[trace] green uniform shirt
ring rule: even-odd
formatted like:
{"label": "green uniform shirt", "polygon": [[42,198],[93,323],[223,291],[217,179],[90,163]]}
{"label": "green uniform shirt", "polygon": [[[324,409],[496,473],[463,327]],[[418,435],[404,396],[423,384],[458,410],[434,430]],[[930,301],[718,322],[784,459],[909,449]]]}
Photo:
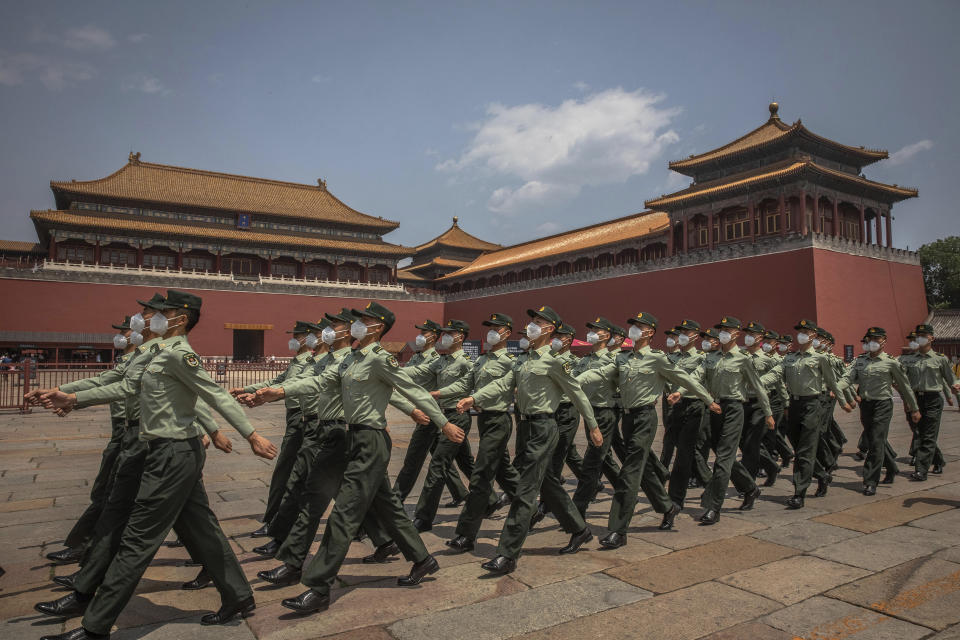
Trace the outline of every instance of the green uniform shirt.
{"label": "green uniform shirt", "polygon": [[75,392],[78,409],[98,404],[113,403],[122,403],[124,416],[127,421],[136,421],[140,419],[140,383],[146,366],[161,349],[162,338],[153,338],[138,346],[132,354],[130,359],[126,361],[122,376],[119,380],[102,386],[90,386]]}
{"label": "green uniform shirt", "polygon": [[[294,379],[315,363],[311,353],[308,351],[296,355],[290,362],[287,368],[273,379],[249,385],[242,390],[246,393],[252,393],[261,388],[281,386],[284,381]],[[286,408],[290,409],[301,408],[299,399],[287,397],[284,402]]]}
{"label": "green uniform shirt", "polygon": [[910,382],[902,365],[895,359],[881,351],[875,356],[864,354],[857,357],[851,366],[847,370],[839,384],[842,388],[859,386],[858,395],[865,400],[883,400],[892,398],[892,388],[895,384],[904,403],[911,412],[917,410],[917,405],[915,397],[910,387]]}
{"label": "green uniform shirt", "polygon": [[931,349],[927,353],[917,352],[901,356],[900,361],[906,371],[910,384],[911,389],[916,392],[932,392],[943,391],[947,393],[953,392],[950,388],[958,381],[954,374],[949,360],[945,355],[936,353]]}
{"label": "green uniform shirt", "polygon": [[[758,376],[762,376],[774,366],[776,362],[767,357],[760,348],[753,352],[746,350],[741,352],[751,359]],[[777,383],[765,384],[764,387],[769,399],[770,395],[775,392]],[[747,391],[747,395],[750,400],[755,400],[757,397],[755,392],[751,387]]]}
{"label": "green uniform shirt", "polygon": [[[473,363],[465,352],[461,349],[451,354],[447,354],[431,359],[413,367],[406,367],[407,372],[412,380],[417,381],[433,382],[433,390],[444,388],[459,382],[466,388],[472,387],[473,369]],[[437,402],[442,409],[454,409],[459,399],[465,395],[457,396],[451,393]],[[392,403],[399,409],[409,415],[414,408],[413,404],[401,396],[396,396]]]}
{"label": "green uniform shirt", "polygon": [[463,376],[438,390],[440,400],[446,400],[452,398],[457,400],[471,395],[472,391],[483,387],[495,380],[509,377],[511,382],[506,391],[497,397],[486,402],[480,408],[487,411],[507,411],[513,400],[512,382],[516,358],[505,349],[505,347],[480,356],[474,365],[470,376]]}
{"label": "green uniform shirt", "polygon": [[393,356],[375,342],[361,349],[356,349],[346,355],[337,367],[329,367],[319,375],[299,379],[283,384],[284,394],[301,396],[308,393],[325,394],[339,394],[343,405],[344,419],[349,424],[362,425],[383,430],[387,425],[385,414],[386,408],[395,390],[427,414],[435,425],[444,425],[448,420],[428,392],[414,382]]}
{"label": "green uniform shirt", "polygon": [[[298,396],[302,411],[307,415],[317,414],[319,420],[343,420],[343,410],[342,401],[339,393],[330,393],[328,394],[307,394]],[[329,351],[318,358],[314,357],[314,363],[306,367],[295,377],[288,381],[294,381],[319,375],[329,368],[336,368],[352,350],[349,345],[338,350]]]}
{"label": "green uniform shirt", "polygon": [[[570,363],[574,370],[576,371],[580,358],[579,358],[569,350],[556,356],[557,357],[565,361]],[[564,393],[561,398],[561,404],[567,404],[571,403],[571,399]]]}
{"label": "green uniform shirt", "polygon": [[[687,349],[683,349],[670,355],[674,356],[676,366],[690,375],[699,382],[706,388],[707,388],[705,362],[708,354],[694,347]],[[672,384],[669,388],[670,392],[676,391],[685,396],[685,388],[674,388]]]}
{"label": "green uniform shirt", "polygon": [[763,384],[770,384],[778,380],[783,380],[789,396],[806,396],[819,395],[824,387],[834,392],[838,399],[844,395],[837,382],[833,367],[826,356],[811,349],[787,353],[781,361],[769,370],[762,378]]}
{"label": "green uniform shirt", "polygon": [[743,402],[748,401],[748,390],[752,390],[756,394],[755,398],[760,404],[765,416],[772,416],[767,394],[749,355],[740,350],[735,344],[728,352],[717,351],[713,359],[709,358],[705,361],[705,365],[708,369],[707,388],[714,398],[726,400],[737,400]]}
{"label": "green uniform shirt", "polygon": [[573,367],[571,363],[552,355],[549,344],[535,350],[529,351],[525,360],[514,368],[513,381],[503,378],[491,382],[473,394],[476,404],[484,407],[490,401],[509,391],[515,385],[518,408],[521,414],[527,415],[546,414],[554,414],[564,394],[568,396],[582,416],[588,428],[596,428],[597,424],[591,405],[573,374]]}
{"label": "green uniform shirt", "polygon": [[707,404],[713,403],[713,399],[704,387],[694,377],[670,362],[666,354],[662,351],[646,346],[637,351],[622,352],[617,355],[615,361],[596,369],[588,370],[578,375],[577,379],[586,390],[595,385],[607,383],[611,380],[620,390],[624,408],[631,409],[653,404],[664,391],[664,383],[668,381],[688,389]]}
{"label": "green uniform shirt", "polygon": [[[597,407],[617,407],[615,396],[617,390],[615,377],[604,377],[604,383],[591,384],[589,390],[585,390],[590,404]],[[615,360],[605,347],[597,351],[580,358],[573,370],[577,376],[587,371],[600,368],[610,364]]]}
{"label": "green uniform shirt", "polygon": [[142,345],[137,347],[129,353],[123,354],[118,358],[114,367],[102,372],[96,376],[81,379],[66,383],[58,386],[59,390],[68,394],[75,393],[78,391],[106,385],[117,382],[122,379],[125,369],[130,358],[136,354]]}

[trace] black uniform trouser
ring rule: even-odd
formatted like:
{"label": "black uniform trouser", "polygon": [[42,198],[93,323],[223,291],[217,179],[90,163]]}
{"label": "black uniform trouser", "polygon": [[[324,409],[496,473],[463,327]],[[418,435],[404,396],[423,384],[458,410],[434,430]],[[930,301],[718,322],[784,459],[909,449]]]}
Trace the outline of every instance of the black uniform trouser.
{"label": "black uniform trouser", "polygon": [[762,444],[769,454],[776,461],[777,455],[784,461],[790,460],[793,456],[793,450],[784,434],[787,421],[785,417],[784,402],[781,396],[780,397],[779,393],[770,395],[770,402],[771,408],[775,421],[775,430],[766,430]]}
{"label": "black uniform trouser", "polygon": [[495,477],[511,498],[516,494],[521,476],[511,464],[507,448],[513,429],[513,421],[510,412],[482,412],[478,417],[479,444],[473,474],[469,481],[469,493],[457,523],[456,534],[472,539],[476,538],[490,504],[491,497],[496,500],[493,484]]}
{"label": "black uniform trouser", "polygon": [[887,437],[892,416],[893,404],[892,398],[882,400],[861,400],[861,420],[868,447],[863,469],[863,480],[865,485],[875,485],[879,482],[881,468],[883,461]]}
{"label": "black uniform trouser", "polygon": [[[690,478],[695,469],[695,451],[700,435],[706,409],[705,403],[696,398],[683,398],[672,407],[671,418],[675,423],[678,434],[677,440],[676,459],[670,475],[669,486],[669,495],[672,502],[680,506],[684,503]],[[700,480],[709,481],[709,475]]]}
{"label": "black uniform trouser", "polygon": [[320,593],[328,594],[352,542],[364,520],[373,516],[396,544],[409,562],[420,562],[429,555],[410,519],[406,515],[397,492],[391,487],[387,473],[391,450],[391,440],[387,431],[359,425],[350,425],[344,441],[345,461],[342,479],[334,501],[335,505],[327,521],[320,547],[304,571],[302,579],[303,584]]}
{"label": "black uniform trouser", "polygon": [[917,442],[915,471],[925,474],[929,471],[931,464],[937,464],[935,457],[939,450],[937,443],[944,401],[939,392],[916,392],[917,400],[921,414],[921,418],[916,424],[916,438]]}
{"label": "black uniform trouser", "polygon": [[110,494],[117,460],[121,452],[126,426],[126,419],[113,418],[111,436],[102,453],[101,462],[90,491],[90,503],[79,518],[65,538],[64,545],[70,548],[83,547],[89,542],[94,534],[96,524]]}
{"label": "black uniform trouser", "polygon": [[202,563],[221,595],[223,603],[229,606],[253,595],[238,561],[209,506],[202,480],[205,452],[198,437],[185,440],[154,440],[150,442],[141,482],[133,510],[121,537],[121,544],[104,577],[103,583],[88,605],[82,623],[84,628],[95,633],[108,633],[133,594],[151,560],[176,522],[178,534],[195,560]]}
{"label": "black uniform trouser", "polygon": [[[767,475],[771,476],[779,471],[779,466],[762,445],[763,438],[770,431],[765,424],[766,417],[760,403],[756,400],[751,400],[744,404],[745,415],[744,420],[744,426],[740,441],[742,456],[741,462],[753,478],[757,477],[759,469],[763,468]],[[771,413],[773,406],[771,402]]]}
{"label": "black uniform trouser", "polygon": [[580,416],[572,403],[561,403],[558,407],[556,414],[559,432],[559,440],[558,449],[565,444],[566,448],[563,457],[559,459],[559,464],[555,464],[553,470],[558,478],[562,477],[564,462],[578,480],[581,478],[583,460],[576,448],[574,440],[578,432],[580,421]]}
{"label": "black uniform trouser", "polygon": [[549,471],[557,446],[559,433],[554,414],[540,414],[526,417],[528,428],[525,450],[522,455],[525,464],[520,472],[519,485],[501,534],[497,554],[514,560],[518,558],[529,529],[532,516],[537,507],[538,493],[549,511],[553,513],[563,529],[569,533],[577,533],[586,528],[586,523],[561,485],[558,478]]}
{"label": "black uniform trouser", "polygon": [[701,496],[701,505],[706,509],[721,510],[728,485],[732,481],[736,489],[742,493],[747,493],[756,489],[756,484],[744,466],[736,459],[736,455],[744,422],[744,403],[738,400],[724,399],[718,401],[722,409],[722,414],[709,413],[709,440],[716,456],[711,477]]}
{"label": "black uniform trouser", "polygon": [[[432,424],[424,425],[416,424],[407,447],[402,466],[395,480],[394,487],[398,494],[401,502],[405,500],[412,490],[427,458],[428,453],[432,454],[435,450],[438,442],[438,427]],[[457,471],[451,466],[448,470],[445,483],[453,499],[457,501],[465,499],[468,491],[463,484]],[[464,468],[465,456],[470,456],[469,446],[466,440],[464,450],[456,457],[457,464],[469,478],[472,473],[472,456],[470,461],[469,472]]]}
{"label": "black uniform trouser", "polygon": [[643,406],[623,412],[622,435],[625,446],[625,456],[615,491],[608,520],[608,530],[622,534],[626,534],[638,500],[638,490],[642,489],[656,512],[665,513],[672,505],[671,500],[658,473],[656,464],[660,461],[650,453],[658,423],[657,415],[654,404]]}
{"label": "black uniform trouser", "polygon": [[795,488],[795,495],[804,497],[813,477],[825,478],[823,470],[817,459],[821,426],[821,407],[818,395],[807,397],[793,397],[789,408],[787,434],[793,446],[795,456],[793,470],[793,480]]}
{"label": "black uniform trouser", "polygon": [[[897,454],[887,440],[884,445],[883,464],[884,470],[888,473],[896,474],[899,473],[899,468],[896,462]],[[862,431],[861,435],[858,441],[858,450],[865,456],[868,449],[868,440],[865,431]],[[934,456],[934,464],[944,464],[942,455],[937,447]],[[908,423],[914,426],[912,422],[908,419]],[[915,448],[911,455],[912,457],[915,453]]]}
{"label": "black uniform trouser", "polygon": [[660,461],[665,467],[669,468],[679,443],[681,426],[680,422],[674,414],[674,407],[667,402],[667,393],[661,396],[661,412],[664,428]]}
{"label": "black uniform trouser", "polygon": [[573,497],[573,501],[581,516],[585,515],[588,506],[598,493],[600,477],[604,463],[610,451],[613,440],[613,434],[617,427],[616,409],[608,407],[593,407],[594,414],[603,439],[602,445],[598,448],[591,441],[588,445],[585,455],[582,469],[583,475],[578,484]]}
{"label": "black uniform trouser", "polygon": [[304,438],[304,416],[300,408],[286,408],[286,426],[279,452],[276,458],[268,492],[267,505],[261,521],[269,524],[276,515],[286,490],[288,480],[297,459],[299,450]]}

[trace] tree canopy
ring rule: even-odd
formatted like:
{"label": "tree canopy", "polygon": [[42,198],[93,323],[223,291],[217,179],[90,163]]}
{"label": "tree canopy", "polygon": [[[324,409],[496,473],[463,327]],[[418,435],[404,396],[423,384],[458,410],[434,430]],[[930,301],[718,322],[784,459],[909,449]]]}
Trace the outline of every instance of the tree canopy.
{"label": "tree canopy", "polygon": [[950,236],[922,246],[918,251],[920,258],[929,307],[934,308],[960,308],[960,236]]}

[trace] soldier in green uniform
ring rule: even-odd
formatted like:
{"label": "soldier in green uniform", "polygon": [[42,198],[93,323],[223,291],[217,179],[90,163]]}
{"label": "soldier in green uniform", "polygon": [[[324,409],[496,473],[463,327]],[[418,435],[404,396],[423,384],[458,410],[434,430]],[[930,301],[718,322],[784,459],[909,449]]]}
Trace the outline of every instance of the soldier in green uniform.
{"label": "soldier in green uniform", "polygon": [[886,331],[880,327],[870,327],[865,334],[868,346],[868,354],[860,355],[847,370],[840,382],[841,388],[855,387],[860,400],[861,418],[868,444],[868,449],[863,471],[864,495],[875,495],[892,413],[892,386],[896,387],[914,422],[918,422],[921,416],[908,379],[901,364],[883,351],[886,340]]}
{"label": "soldier in green uniform", "polygon": [[[777,408],[770,397],[778,394],[778,382],[765,387],[770,410],[774,416],[774,428],[768,428],[762,406],[755,392],[751,389],[747,389],[747,401],[744,405],[744,426],[740,442],[742,457],[741,462],[755,480],[763,470],[766,479],[765,486],[772,486],[775,482],[780,469],[779,465],[762,445],[765,435],[774,432]],[[744,352],[750,359],[759,377],[774,366],[775,362],[766,356],[763,350],[766,329],[759,321],[750,321],[744,329]]]}
{"label": "soldier in green uniform", "polygon": [[[289,398],[285,403],[286,415],[286,428],[271,478],[266,507],[265,511],[261,519],[264,524],[250,535],[255,538],[268,536],[269,526],[278,510],[307,428],[304,413],[298,401]],[[230,394],[236,397],[242,394],[250,394],[261,388],[277,386],[285,380],[294,378],[305,369],[312,367],[313,363],[312,350],[316,344],[315,325],[306,321],[297,320],[293,329],[285,333],[292,334],[288,345],[290,350],[295,354],[286,369],[271,380],[230,389]]]}
{"label": "soldier in green uniform", "polygon": [[[519,484],[520,476],[511,463],[507,449],[513,426],[509,407],[513,400],[513,388],[505,388],[502,393],[488,399],[481,405],[476,405],[478,412],[478,428],[480,439],[474,470],[469,482],[469,494],[458,520],[455,536],[445,544],[460,553],[472,550],[483,519],[505,504],[498,502],[491,508],[490,497],[494,494],[493,481],[496,477],[510,498],[515,495]],[[485,338],[490,350],[478,359],[469,381],[465,378],[438,390],[436,394],[440,399],[457,398],[458,404],[467,394],[483,388],[492,382],[513,374],[516,358],[507,351],[507,341],[513,329],[512,318],[506,314],[494,313],[481,323],[489,329]]]}
{"label": "soldier in green uniform", "polygon": [[[794,448],[794,495],[786,502],[789,509],[798,509],[804,507],[806,492],[814,476],[818,479],[818,495],[824,495],[828,473],[816,459],[822,423],[820,397],[822,388],[830,389],[838,398],[843,398],[844,394],[838,385],[832,365],[826,357],[816,352],[813,347],[813,340],[816,336],[816,323],[802,318],[796,325],[798,350],[789,353],[762,378],[763,383],[769,385],[783,380],[789,395],[790,403],[788,415],[788,436]],[[843,410],[850,411],[850,405],[844,401]]]}
{"label": "soldier in green uniform", "polygon": [[744,404],[747,400],[748,388],[754,391],[762,409],[767,428],[771,428],[774,423],[765,389],[749,357],[738,349],[736,338],[741,328],[740,320],[730,316],[726,316],[714,327],[718,332],[718,338],[721,346],[716,356],[705,358],[706,378],[706,388],[722,409],[721,413],[710,414],[709,440],[716,456],[711,477],[700,498],[704,511],[699,520],[704,525],[714,525],[718,520],[728,484],[732,480],[738,491],[745,496],[740,510],[751,510],[761,492],[749,472],[735,457],[744,423]]}
{"label": "soldier in green uniform", "polygon": [[391,447],[385,412],[395,390],[423,411],[449,440],[462,442],[466,436],[460,428],[449,422],[428,392],[413,382],[394,357],[380,346],[379,341],[394,326],[395,314],[377,302],[370,302],[362,309],[353,309],[355,320],[351,326],[351,334],[358,342],[357,347],[334,368],[328,368],[319,375],[294,381],[275,390],[262,390],[257,393],[267,400],[276,400],[286,395],[340,394],[343,405],[344,419],[348,426],[344,448],[346,452],[341,482],[335,498],[335,505],[327,521],[320,547],[303,572],[301,581],[309,589],[296,597],[283,600],[281,605],[300,613],[311,613],[328,609],[330,589],[363,520],[369,516],[375,519],[413,565],[408,576],[397,580],[401,586],[416,585],[427,575],[439,570],[436,559],[428,553],[418,533],[405,513],[397,492],[391,487],[387,473]]}
{"label": "soldier in green uniform", "polygon": [[[838,460],[847,439],[834,416],[836,406],[838,399],[832,396],[828,391],[824,389],[826,426],[822,440],[827,449],[825,468],[830,472],[838,468]],[[843,360],[834,353],[835,339],[829,331],[824,330],[821,337],[822,345],[822,353],[826,355],[832,364],[838,379],[844,374],[846,368]],[[852,393],[847,391],[848,396],[846,400],[849,404],[853,402]]]}
{"label": "soldier in green uniform", "polygon": [[[582,475],[582,468],[583,460],[574,441],[580,424],[580,417],[570,399],[564,395],[558,408],[556,417],[560,434],[560,442],[568,443],[567,451],[562,461],[554,469],[562,483],[563,466],[564,462],[579,482]],[[570,350],[576,335],[576,328],[569,324],[563,324],[557,331],[557,338],[560,342],[560,348],[555,352],[555,356],[566,360],[576,369],[579,358]]]}
{"label": "soldier in green uniform", "polygon": [[[45,554],[49,560],[63,564],[80,561],[86,546],[93,536],[96,523],[110,494],[116,462],[120,454],[127,425],[123,404],[119,402],[110,404],[111,426],[111,436],[102,453],[100,465],[92,485],[90,495],[90,503],[65,538],[64,549]],[[110,325],[120,332],[114,336],[114,348],[123,350],[113,369],[106,371],[95,377],[78,380],[58,387],[63,392],[70,393],[97,385],[109,384],[120,379],[126,364],[136,346],[130,338],[133,332],[130,326],[130,316],[126,316],[121,324]],[[52,389],[38,389],[25,394],[25,400],[31,403]]]}
{"label": "soldier in green uniform", "polygon": [[[777,464],[777,469],[786,468],[793,456],[793,452],[783,433],[787,395],[783,382],[779,381],[767,387],[769,400],[775,421],[775,426],[773,430],[765,429],[761,446],[769,457]],[[772,361],[770,366],[764,370],[771,368],[781,361],[783,357],[778,348],[782,342],[782,338],[776,331],[769,330],[765,333],[762,348],[763,355]],[[763,486],[773,486],[776,479],[776,474],[772,476],[768,475]],[[777,462],[778,456],[782,463]]]}
{"label": "soldier in green uniform", "polygon": [[[133,510],[122,533],[120,546],[104,576],[103,582],[88,603],[81,628],[56,636],[47,636],[45,640],[78,640],[108,636],[115,621],[133,594],[146,568],[174,524],[178,523],[178,533],[193,557],[202,563],[220,592],[224,603],[217,612],[202,617],[203,624],[221,624],[238,615],[249,615],[256,605],[241,568],[208,503],[202,480],[202,471],[205,455],[196,424],[198,396],[224,416],[248,441],[255,454],[271,460],[276,454],[276,448],[255,432],[236,403],[205,371],[186,339],[187,334],[199,320],[201,299],[193,294],[170,290],[163,304],[163,310],[151,317],[151,331],[164,337],[164,344],[145,367],[140,384],[141,413],[140,434],[148,449],[142,478]],[[65,406],[83,402],[83,398],[66,395]]]}
{"label": "soldier in green uniform", "polygon": [[[787,435],[787,413],[790,401],[785,383],[781,380],[778,386],[779,393],[782,398],[782,412],[778,420],[776,430],[777,450],[781,458],[781,469],[788,469],[794,457],[794,451]],[[791,349],[793,342],[793,334],[778,334],[775,355],[778,364],[786,355]]]}
{"label": "soldier in green uniform", "polygon": [[919,324],[915,329],[918,346],[917,352],[904,364],[910,382],[910,386],[916,397],[921,417],[916,423],[916,438],[917,442],[915,468],[911,478],[917,481],[925,481],[932,464],[936,468],[936,455],[940,451],[937,442],[943,405],[942,391],[949,398],[950,393],[960,391],[960,384],[953,372],[947,357],[933,350],[934,330],[932,326],[927,324]]}
{"label": "soldier in green uniform", "polygon": [[[413,410],[412,415],[416,424],[407,447],[402,466],[395,480],[394,487],[403,502],[412,490],[429,453],[433,452],[438,444],[437,427],[429,422],[423,412]],[[419,351],[404,365],[414,382],[428,391],[435,391],[438,387],[435,369],[428,365],[434,364],[442,358],[434,346],[440,337],[442,325],[428,319],[414,327],[421,331],[414,341]],[[459,504],[466,499],[467,492],[456,470],[450,466],[445,482],[452,499],[452,504]],[[469,478],[473,470],[472,463],[464,469],[464,457],[458,454],[456,462]],[[464,453],[470,457],[469,444],[464,446]]]}
{"label": "soldier in green uniform", "polygon": [[[664,388],[664,392],[661,396],[661,413],[664,429],[660,459],[661,463],[668,469],[671,465],[679,437],[679,422],[672,417],[672,405],[666,400],[672,391],[670,383],[666,382]],[[665,340],[664,352],[671,364],[676,364],[679,360],[681,349],[677,341],[679,333],[675,327],[664,330]]]}
{"label": "soldier in green uniform", "polygon": [[481,566],[491,573],[504,574],[514,571],[535,510],[538,493],[564,529],[572,534],[568,545],[560,550],[561,554],[573,553],[593,537],[590,529],[554,475],[548,472],[559,436],[555,413],[564,392],[572,400],[583,417],[593,444],[598,449],[602,443],[602,437],[589,402],[574,377],[571,363],[552,356],[550,345],[555,331],[562,323],[558,314],[546,305],[528,311],[531,321],[527,326],[527,335],[531,342],[531,350],[526,361],[509,374],[488,384],[460,402],[458,408],[465,411],[475,404],[482,407],[511,388],[516,387],[518,407],[530,426],[520,474],[520,482],[500,538],[496,557]]}
{"label": "soldier in green uniform", "polygon": [[636,507],[638,490],[642,488],[656,511],[664,516],[660,528],[668,531],[681,507],[671,502],[659,476],[652,466],[647,466],[650,451],[657,428],[656,400],[663,393],[665,380],[688,390],[709,406],[711,411],[719,413],[721,407],[695,378],[670,362],[662,351],[651,349],[650,342],[656,331],[658,319],[650,313],[640,312],[626,322],[631,325],[629,336],[634,345],[632,351],[619,353],[615,360],[599,368],[589,369],[578,375],[577,379],[588,392],[593,385],[615,384],[622,395],[624,410],[623,436],[626,456],[617,482],[608,521],[609,534],[599,542],[608,549],[626,545],[626,532]]}

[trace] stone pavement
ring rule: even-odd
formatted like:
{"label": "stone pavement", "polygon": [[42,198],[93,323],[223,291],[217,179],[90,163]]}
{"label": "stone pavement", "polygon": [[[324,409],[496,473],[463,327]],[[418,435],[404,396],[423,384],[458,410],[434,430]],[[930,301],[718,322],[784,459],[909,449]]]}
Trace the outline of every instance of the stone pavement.
{"label": "stone pavement", "polygon": [[[860,494],[859,464],[852,456],[860,429],[858,417],[837,413],[849,441],[828,496],[810,499],[804,511],[787,511],[783,504],[792,491],[786,476],[765,492],[754,511],[742,513],[732,489],[720,522],[711,528],[696,525],[698,489],[693,492],[672,533],[657,531],[658,518],[642,498],[625,548],[602,552],[595,540],[574,557],[555,554],[568,538],[549,516],[530,537],[516,573],[488,579],[478,564],[493,555],[503,513],[485,522],[476,554],[449,555],[442,542],[452,536],[458,510],[441,508],[438,525],[423,538],[439,560],[442,571],[415,588],[397,588],[395,579],[409,570],[404,561],[372,566],[359,563],[370,543],[354,543],[327,612],[302,618],[280,607],[280,599],[299,593],[303,587],[274,588],[256,578],[256,572],[276,565],[250,552],[258,542],[248,537],[263,509],[272,463],[255,458],[236,433],[230,430],[237,452],[228,456],[211,449],[204,478],[211,502],[253,585],[258,604],[255,616],[220,628],[199,627],[199,615],[220,605],[214,589],[183,593],[178,584],[195,576],[196,568],[183,566],[184,550],[163,548],[118,623],[117,640],[166,640],[200,633],[205,640],[333,638],[360,640],[543,638],[771,639],[960,639],[960,462],[960,413],[954,408],[945,413],[940,443],[949,463],[945,472],[924,483],[910,482],[906,460],[910,432],[898,414],[890,441],[901,456],[901,476],[871,499]],[[75,565],[53,568],[42,555],[60,547],[63,537],[87,503],[89,486],[109,431],[107,412],[96,409],[79,411],[62,420],[44,412],[0,415],[0,564],[7,572],[0,580],[0,638],[33,638],[75,627],[79,620],[58,621],[35,614],[32,604],[65,594],[50,583],[51,576],[75,571]],[[279,444],[283,424],[282,407],[272,405],[250,412],[259,430]],[[411,430],[409,421],[394,411],[390,416],[394,446],[391,473],[398,471]],[[590,508],[590,521],[596,534],[604,535],[609,492]],[[411,512],[417,491],[407,501]]]}

